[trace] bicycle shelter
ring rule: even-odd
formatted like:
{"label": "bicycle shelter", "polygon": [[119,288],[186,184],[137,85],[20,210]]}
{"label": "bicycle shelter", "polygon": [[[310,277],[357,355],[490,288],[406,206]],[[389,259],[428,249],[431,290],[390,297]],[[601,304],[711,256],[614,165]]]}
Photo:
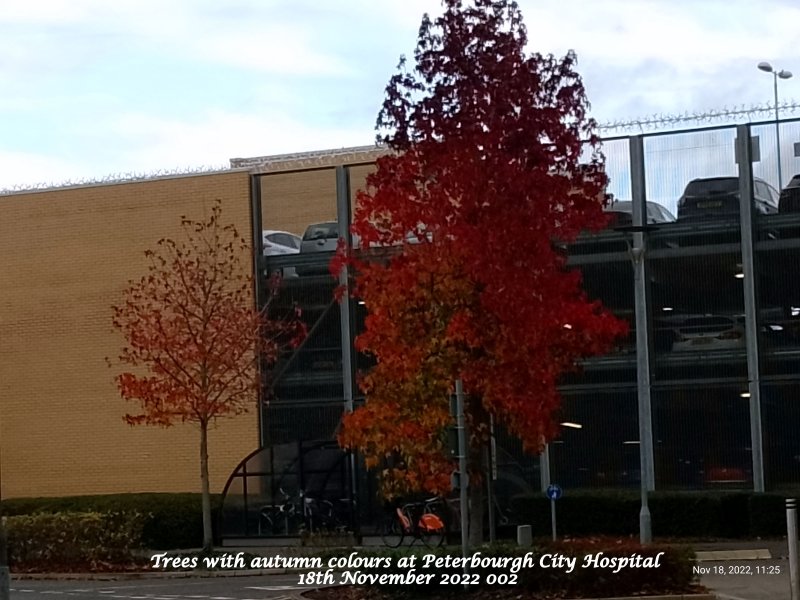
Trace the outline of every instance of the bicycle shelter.
{"label": "bicycle shelter", "polygon": [[[355,524],[354,504],[349,485],[349,465],[348,454],[340,449],[335,441],[314,440],[285,443],[257,449],[240,462],[225,484],[219,520],[221,537],[228,543],[241,538],[267,538],[296,537],[307,525],[303,519],[310,505],[323,503],[336,511],[334,517],[351,529]],[[292,506],[291,512],[280,508]]]}

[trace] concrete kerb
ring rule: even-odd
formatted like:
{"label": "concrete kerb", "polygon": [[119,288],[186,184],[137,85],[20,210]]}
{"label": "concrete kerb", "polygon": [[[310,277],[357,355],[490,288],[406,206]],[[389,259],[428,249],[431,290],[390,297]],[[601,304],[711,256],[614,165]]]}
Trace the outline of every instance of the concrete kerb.
{"label": "concrete kerb", "polygon": [[716,561],[745,560],[756,560],[771,559],[772,555],[768,549],[749,549],[747,550],[707,551],[696,551],[695,553],[697,562]]}
{"label": "concrete kerb", "polygon": [[745,541],[730,541],[711,543],[698,542],[691,545],[695,552],[698,561],[758,560],[769,559],[783,559],[788,558],[788,544],[786,538],[780,539],[768,539]]}
{"label": "concrete kerb", "polygon": [[710,593],[699,593],[697,594],[684,594],[666,595],[644,596],[617,597],[609,598],[598,598],[580,599],[583,600],[685,600],[718,600],[716,594]]}

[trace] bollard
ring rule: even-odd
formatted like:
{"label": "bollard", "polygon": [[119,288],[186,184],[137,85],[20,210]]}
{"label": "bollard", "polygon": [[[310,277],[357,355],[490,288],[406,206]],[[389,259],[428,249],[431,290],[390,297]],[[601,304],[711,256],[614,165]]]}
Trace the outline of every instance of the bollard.
{"label": "bollard", "polygon": [[0,566],[0,600],[9,600],[10,596],[10,579],[9,568],[6,565]]}
{"label": "bollard", "polygon": [[518,546],[523,547],[528,547],[532,546],[532,525],[519,525],[517,528],[517,542]]}
{"label": "bollard", "polygon": [[796,499],[786,499],[787,536],[789,560],[791,600],[800,600],[800,590],[798,586],[798,535],[797,526]]}
{"label": "bollard", "polygon": [[0,518],[0,600],[9,600],[10,596],[10,576],[7,558],[7,540],[6,515]]}

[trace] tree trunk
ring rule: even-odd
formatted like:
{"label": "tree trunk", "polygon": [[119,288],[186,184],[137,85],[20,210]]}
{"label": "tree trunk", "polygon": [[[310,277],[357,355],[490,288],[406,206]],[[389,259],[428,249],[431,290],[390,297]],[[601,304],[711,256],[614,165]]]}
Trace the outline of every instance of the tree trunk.
{"label": "tree trunk", "polygon": [[479,484],[470,484],[469,493],[470,514],[469,525],[469,545],[471,549],[482,544],[484,540],[483,521],[484,520],[485,506],[484,481]]}
{"label": "tree trunk", "polygon": [[203,531],[203,552],[211,552],[213,548],[212,521],[211,514],[210,486],[208,464],[208,424],[201,421],[200,426],[201,437],[200,450],[201,482],[202,486],[202,509]]}

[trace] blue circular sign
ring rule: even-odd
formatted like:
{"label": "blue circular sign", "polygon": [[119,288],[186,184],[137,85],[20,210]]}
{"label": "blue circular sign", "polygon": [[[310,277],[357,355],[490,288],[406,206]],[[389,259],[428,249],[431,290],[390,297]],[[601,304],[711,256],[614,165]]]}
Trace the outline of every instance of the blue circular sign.
{"label": "blue circular sign", "polygon": [[559,485],[555,484],[550,484],[547,489],[546,492],[547,497],[552,500],[558,500],[562,495],[562,489]]}

